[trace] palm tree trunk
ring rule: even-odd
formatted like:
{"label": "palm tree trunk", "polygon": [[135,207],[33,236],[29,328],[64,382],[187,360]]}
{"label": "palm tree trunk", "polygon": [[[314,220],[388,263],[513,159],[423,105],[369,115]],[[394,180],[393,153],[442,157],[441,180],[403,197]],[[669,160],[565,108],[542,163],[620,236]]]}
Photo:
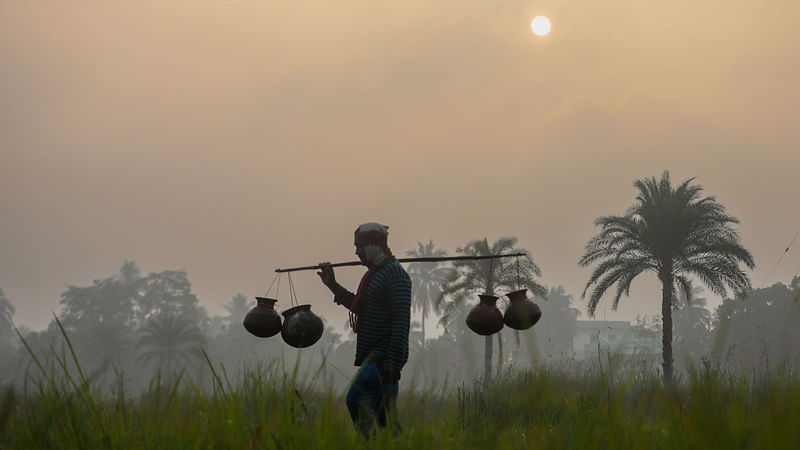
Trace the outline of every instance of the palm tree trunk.
{"label": "palm tree trunk", "polygon": [[426,340],[425,337],[425,326],[426,312],[424,307],[422,310],[422,312],[421,331],[422,335],[422,343],[421,347],[424,352]]}
{"label": "palm tree trunk", "polygon": [[662,280],[662,349],[663,360],[662,365],[663,369],[664,383],[667,386],[671,386],[673,381],[673,367],[672,344],[672,298],[673,280],[671,274],[663,277]]}
{"label": "palm tree trunk", "polygon": [[[491,379],[492,369],[492,340],[491,335],[485,336],[485,357],[484,362],[485,378],[487,381]],[[486,282],[485,291],[488,295],[494,295],[494,276],[493,265],[494,261],[490,259],[489,266],[489,271]],[[484,243],[488,247],[488,242],[485,238]]]}
{"label": "palm tree trunk", "polygon": [[490,334],[489,336],[485,336],[485,343],[484,366],[484,378],[487,380],[491,379],[492,369],[492,338]]}
{"label": "palm tree trunk", "polygon": [[498,375],[502,369],[503,361],[503,346],[502,335],[499,331],[497,334],[498,340],[498,366],[497,364],[498,371]]}

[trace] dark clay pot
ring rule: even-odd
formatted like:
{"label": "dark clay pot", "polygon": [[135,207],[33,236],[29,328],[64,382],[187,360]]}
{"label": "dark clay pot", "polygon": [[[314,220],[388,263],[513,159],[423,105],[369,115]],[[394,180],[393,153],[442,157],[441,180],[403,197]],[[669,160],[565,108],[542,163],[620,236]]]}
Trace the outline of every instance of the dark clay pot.
{"label": "dark clay pot", "polygon": [[317,342],[321,337],[323,333],[323,324],[322,319],[310,311],[311,305],[298,305],[283,312],[284,320],[281,335],[285,342],[291,346],[297,348],[302,348],[310,346]]}
{"label": "dark clay pot", "polygon": [[503,317],[503,322],[511,328],[518,330],[524,330],[530,328],[539,321],[542,315],[541,310],[537,304],[527,298],[526,293],[528,289],[522,289],[507,294],[510,303]]}
{"label": "dark clay pot", "polygon": [[485,336],[499,332],[503,327],[503,317],[499,309],[497,308],[496,303],[499,297],[485,294],[479,296],[481,302],[471,309],[467,316],[466,321],[468,327],[477,334]]}
{"label": "dark clay pot", "polygon": [[243,324],[246,330],[257,337],[265,338],[273,336],[281,331],[281,316],[275,311],[274,306],[277,301],[276,299],[261,297],[256,297],[257,305],[244,317]]}

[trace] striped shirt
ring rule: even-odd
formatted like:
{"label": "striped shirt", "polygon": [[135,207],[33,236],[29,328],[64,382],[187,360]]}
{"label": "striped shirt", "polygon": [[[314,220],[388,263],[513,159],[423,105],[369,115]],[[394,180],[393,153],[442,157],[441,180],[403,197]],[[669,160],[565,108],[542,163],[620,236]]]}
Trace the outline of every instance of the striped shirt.
{"label": "striped shirt", "polygon": [[[375,270],[367,285],[364,297],[361,301],[365,302],[362,314],[358,319],[358,326],[355,365],[360,366],[367,358],[380,360],[399,368],[403,367],[408,359],[408,343],[411,297],[411,281],[409,275],[395,258],[391,258],[388,262]],[[350,308],[355,295],[347,289],[335,296],[334,302]]]}

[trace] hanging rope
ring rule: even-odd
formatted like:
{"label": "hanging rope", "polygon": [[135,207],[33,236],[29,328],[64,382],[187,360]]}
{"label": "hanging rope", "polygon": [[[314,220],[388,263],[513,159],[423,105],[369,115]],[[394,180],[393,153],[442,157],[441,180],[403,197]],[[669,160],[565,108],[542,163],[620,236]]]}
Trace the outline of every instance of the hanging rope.
{"label": "hanging rope", "polygon": [[[800,233],[800,228],[799,228],[792,239],[778,259],[771,271],[768,274],[762,283],[760,287],[763,288],[771,276],[777,268],[788,252]],[[800,270],[800,266],[798,266],[798,270]],[[797,270],[794,272],[797,273]]]}
{"label": "hanging rope", "polygon": [[488,287],[490,287],[490,292],[487,292],[487,294],[492,295],[494,295],[494,275],[493,268],[494,260],[490,258],[489,265],[489,271],[487,276],[487,280],[492,280],[492,285]]}
{"label": "hanging rope", "polygon": [[[265,292],[263,296],[266,297],[268,297],[268,295],[274,284],[275,284],[276,280],[278,281],[278,289],[279,291],[280,282],[279,277],[280,279],[280,274],[277,274],[275,278],[274,277],[271,283]],[[277,292],[275,298],[277,299]]]}
{"label": "hanging rope", "polygon": [[288,279],[290,292],[290,302],[291,306],[298,306],[299,304],[296,293],[291,276],[291,274],[286,274],[288,275]]}

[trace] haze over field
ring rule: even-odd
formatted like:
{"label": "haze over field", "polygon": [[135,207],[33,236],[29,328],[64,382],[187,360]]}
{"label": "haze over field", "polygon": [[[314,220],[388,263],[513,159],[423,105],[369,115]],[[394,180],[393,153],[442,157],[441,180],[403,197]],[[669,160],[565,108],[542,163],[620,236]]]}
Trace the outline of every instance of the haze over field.
{"label": "haze over field", "polygon": [[[800,242],[795,242],[773,273],[769,274],[800,226],[800,131],[795,123],[800,111],[800,40],[796,22],[800,9],[797,1],[544,1],[334,2],[244,1],[38,2],[7,0],[0,4],[0,287],[16,309],[15,322],[38,330],[47,326],[68,283],[82,286],[115,273],[126,259],[135,261],[145,273],[184,268],[201,303],[214,315],[238,292],[250,297],[263,293],[277,268],[354,259],[351,234],[358,223],[375,220],[390,226],[389,245],[398,256],[430,239],[450,253],[472,239],[516,236],[541,268],[543,285],[564,286],[587,317],[579,296],[590,273],[576,264],[599,216],[624,213],[635,197],[633,179],[660,175],[667,168],[675,181],[692,177],[739,218],[742,243],[754,256],[753,286],[790,281],[800,270]],[[605,301],[597,314],[610,320],[633,320],[637,314],[659,314],[660,292],[654,276],[638,281],[615,313]],[[347,318],[312,272],[293,275],[298,295],[338,328]],[[529,25],[535,15],[549,16],[553,29],[545,38],[532,35]],[[364,269],[350,268],[337,271],[342,283],[354,288]],[[285,287],[280,302],[290,304]],[[709,295],[711,310],[720,300]]]}

